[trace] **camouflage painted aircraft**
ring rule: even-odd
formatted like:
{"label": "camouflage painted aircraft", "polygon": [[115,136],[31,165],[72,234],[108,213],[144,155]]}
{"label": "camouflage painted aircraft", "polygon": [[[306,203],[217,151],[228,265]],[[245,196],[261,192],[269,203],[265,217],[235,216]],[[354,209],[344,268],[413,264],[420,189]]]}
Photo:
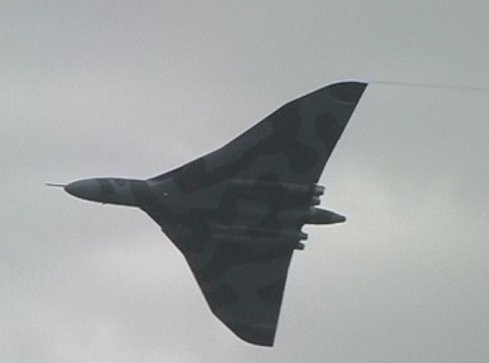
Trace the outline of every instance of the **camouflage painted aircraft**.
{"label": "camouflage painted aircraft", "polygon": [[325,188],[317,184],[323,169],[363,93],[368,84],[357,82],[343,82],[330,85],[285,104],[256,125],[221,148],[169,172],[144,180],[112,178],[84,179],[64,186],[67,193],[91,201],[137,207],[147,213],[161,228],[185,257],[213,313],[239,337],[250,343],[266,346],[273,345],[290,260],[295,249],[302,250],[307,235],[300,230],[304,224],[330,224],[346,221],[344,216],[317,207]]}

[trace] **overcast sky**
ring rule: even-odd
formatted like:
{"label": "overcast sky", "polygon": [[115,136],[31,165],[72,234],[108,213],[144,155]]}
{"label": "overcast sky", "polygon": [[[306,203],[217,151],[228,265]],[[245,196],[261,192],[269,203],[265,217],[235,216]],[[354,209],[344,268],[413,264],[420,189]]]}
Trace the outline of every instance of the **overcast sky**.
{"label": "overcast sky", "polygon": [[0,190],[0,361],[5,362],[481,362],[489,362],[489,125],[489,93],[480,92],[369,85],[319,182],[328,188],[321,205],[348,216],[347,224],[328,227],[306,227],[310,236],[304,251],[293,254],[274,349],[256,347],[239,340],[211,314],[185,261],[155,223],[135,209],[94,204],[74,199],[61,190],[45,188],[45,181],[64,182],[92,176],[126,176],[143,178],[159,174],[220,146],[287,101],[339,79],[402,81],[486,87],[489,80],[488,1],[421,0],[235,1],[214,0],[148,1],[65,1],[3,0],[0,4],[0,159],[2,183]]}

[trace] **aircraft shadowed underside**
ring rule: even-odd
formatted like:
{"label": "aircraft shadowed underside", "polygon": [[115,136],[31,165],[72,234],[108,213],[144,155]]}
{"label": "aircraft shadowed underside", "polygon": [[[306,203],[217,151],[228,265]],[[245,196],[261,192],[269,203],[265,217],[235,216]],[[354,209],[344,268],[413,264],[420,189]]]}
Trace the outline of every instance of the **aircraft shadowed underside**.
{"label": "aircraft shadowed underside", "polygon": [[359,82],[343,82],[330,85],[285,104],[256,125],[221,148],[167,173],[145,180],[132,180],[116,178],[85,179],[68,184],[64,189],[74,196],[93,201],[139,207],[157,223],[185,257],[213,313],[237,335],[250,343],[267,346],[273,345],[287,273],[293,250],[305,248],[302,242],[308,236],[300,230],[304,224],[329,224],[346,221],[343,216],[317,207],[325,188],[316,185],[322,171],[367,85]]}

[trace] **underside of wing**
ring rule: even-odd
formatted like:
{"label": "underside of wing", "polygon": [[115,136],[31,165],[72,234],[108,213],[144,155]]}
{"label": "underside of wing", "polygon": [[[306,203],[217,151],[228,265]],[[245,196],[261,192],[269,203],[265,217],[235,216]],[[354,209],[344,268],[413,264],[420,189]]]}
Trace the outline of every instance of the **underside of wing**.
{"label": "underside of wing", "polygon": [[[227,227],[220,227],[212,233],[205,249],[197,253],[185,253],[184,255],[212,312],[231,330],[242,339],[253,344],[272,346],[274,341],[287,273],[294,247],[299,240],[295,237],[277,232],[273,235],[264,231],[240,231],[235,228]],[[165,226],[164,229],[178,247],[180,244],[178,232],[173,231],[174,226]]]}
{"label": "underside of wing", "polygon": [[307,238],[300,230],[305,223],[334,223],[333,217],[319,218],[315,208],[324,189],[315,184],[365,89],[366,83],[344,82],[325,87],[288,103],[220,149],[172,171],[148,180],[140,194],[140,206],[158,223],[185,257],[213,313],[237,335],[250,343],[268,346],[273,345],[287,273],[293,251],[304,247],[300,241]]}
{"label": "underside of wing", "polygon": [[256,125],[221,148],[178,169],[155,178],[166,178],[178,170],[178,180],[183,190],[205,188],[231,178],[250,179],[258,178],[265,174],[270,175],[283,182],[298,184],[309,184],[317,182],[324,167],[363,93],[367,84],[356,82],[343,82],[327,86],[290,102],[281,107]]}

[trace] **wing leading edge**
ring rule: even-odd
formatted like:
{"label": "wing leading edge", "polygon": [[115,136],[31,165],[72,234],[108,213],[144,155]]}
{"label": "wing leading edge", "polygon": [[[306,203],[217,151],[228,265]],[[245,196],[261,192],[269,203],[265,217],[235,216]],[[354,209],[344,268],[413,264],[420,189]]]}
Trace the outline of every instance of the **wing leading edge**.
{"label": "wing leading edge", "polygon": [[308,220],[304,217],[317,202],[313,191],[322,171],[367,85],[359,82],[344,82],[330,85],[288,103],[220,149],[169,172],[148,180],[149,189],[138,194],[145,195],[142,207],[158,224],[184,255],[213,313],[242,339],[254,344],[273,346],[287,273],[293,251],[304,237],[301,228]]}

